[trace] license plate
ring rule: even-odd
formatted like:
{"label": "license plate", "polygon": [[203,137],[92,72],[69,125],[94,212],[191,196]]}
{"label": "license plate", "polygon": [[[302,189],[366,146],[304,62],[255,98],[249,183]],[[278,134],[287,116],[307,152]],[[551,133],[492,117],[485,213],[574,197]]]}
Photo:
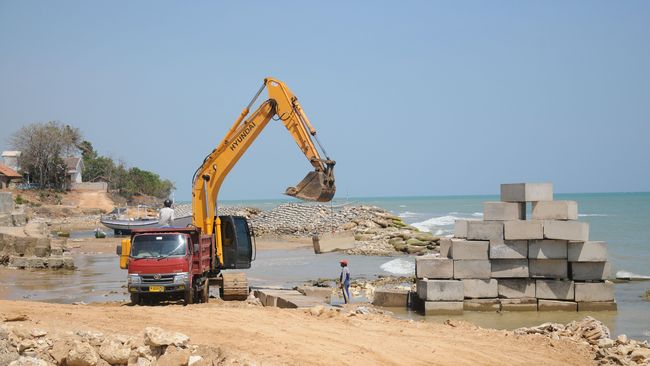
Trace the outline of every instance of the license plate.
{"label": "license plate", "polygon": [[149,289],[150,292],[164,292],[164,287],[162,286],[150,286]]}

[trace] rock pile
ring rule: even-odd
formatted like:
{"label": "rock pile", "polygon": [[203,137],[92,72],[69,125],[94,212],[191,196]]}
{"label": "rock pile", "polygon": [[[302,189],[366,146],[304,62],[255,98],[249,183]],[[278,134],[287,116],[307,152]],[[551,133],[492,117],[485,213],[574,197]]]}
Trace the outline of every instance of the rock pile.
{"label": "rock pile", "polygon": [[650,346],[647,341],[641,342],[630,340],[624,335],[618,336],[615,340],[610,338],[610,331],[603,323],[591,317],[586,317],[580,321],[574,321],[568,324],[564,325],[556,323],[545,323],[538,326],[527,328],[521,328],[514,330],[515,334],[523,335],[526,334],[539,334],[555,340],[564,339],[569,339],[577,342],[581,342],[589,346],[595,355],[595,360],[601,365],[642,365],[650,363]]}
{"label": "rock pile", "polygon": [[153,327],[146,328],[140,338],[116,334],[106,335],[100,332],[81,330],[74,333],[56,334],[51,335],[45,330],[20,325],[4,325],[0,326],[0,365],[19,366],[40,366],[57,365],[80,366],[136,365],[141,366],[158,365],[181,366],[185,365],[196,366],[219,364],[235,364],[239,361],[225,354],[220,348],[191,345],[189,337],[181,333],[167,331]]}
{"label": "rock pile", "polygon": [[[606,242],[588,240],[589,224],[577,221],[577,203],[573,201],[553,201],[553,192],[551,183],[502,184],[501,189],[501,202],[484,202],[484,221],[457,220],[455,226],[455,238],[446,238],[441,241],[440,249],[441,257],[421,257],[416,260],[417,291],[426,314],[458,314],[465,310],[488,311],[524,311],[549,310],[582,311],[616,310],[613,282],[605,281],[610,278],[610,267],[607,257]],[[532,202],[532,219],[526,220],[526,202]]]}

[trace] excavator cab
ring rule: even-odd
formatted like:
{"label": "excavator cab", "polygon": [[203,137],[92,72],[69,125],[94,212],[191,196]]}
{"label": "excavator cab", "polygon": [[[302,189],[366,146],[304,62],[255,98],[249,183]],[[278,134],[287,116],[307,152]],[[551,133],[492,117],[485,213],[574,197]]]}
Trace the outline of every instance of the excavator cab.
{"label": "excavator cab", "polygon": [[332,200],[335,194],[336,189],[334,181],[333,171],[334,161],[326,161],[326,167],[325,172],[317,170],[309,172],[302,181],[301,181],[294,187],[288,187],[284,194],[306,201],[327,202]]}
{"label": "excavator cab", "polygon": [[245,217],[237,216],[219,216],[221,223],[221,233],[223,253],[223,269],[247,269],[251,267],[251,263],[253,259],[253,243],[251,235],[251,230]]}

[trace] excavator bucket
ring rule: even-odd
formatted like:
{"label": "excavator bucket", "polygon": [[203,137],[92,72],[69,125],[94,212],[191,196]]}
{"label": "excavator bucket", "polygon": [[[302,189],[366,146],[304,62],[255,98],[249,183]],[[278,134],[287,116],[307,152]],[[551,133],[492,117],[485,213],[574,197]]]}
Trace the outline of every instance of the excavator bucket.
{"label": "excavator bucket", "polygon": [[320,171],[312,171],[307,174],[305,178],[294,187],[287,188],[285,194],[303,200],[307,201],[328,202],[332,200],[336,190],[333,177]]}

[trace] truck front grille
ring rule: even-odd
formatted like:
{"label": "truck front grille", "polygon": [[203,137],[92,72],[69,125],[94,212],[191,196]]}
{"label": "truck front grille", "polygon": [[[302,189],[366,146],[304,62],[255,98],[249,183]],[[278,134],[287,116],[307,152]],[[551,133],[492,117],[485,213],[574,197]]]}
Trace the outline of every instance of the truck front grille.
{"label": "truck front grille", "polygon": [[142,283],[145,284],[169,284],[173,283],[174,279],[174,275],[172,274],[161,274],[159,275],[142,275]]}

